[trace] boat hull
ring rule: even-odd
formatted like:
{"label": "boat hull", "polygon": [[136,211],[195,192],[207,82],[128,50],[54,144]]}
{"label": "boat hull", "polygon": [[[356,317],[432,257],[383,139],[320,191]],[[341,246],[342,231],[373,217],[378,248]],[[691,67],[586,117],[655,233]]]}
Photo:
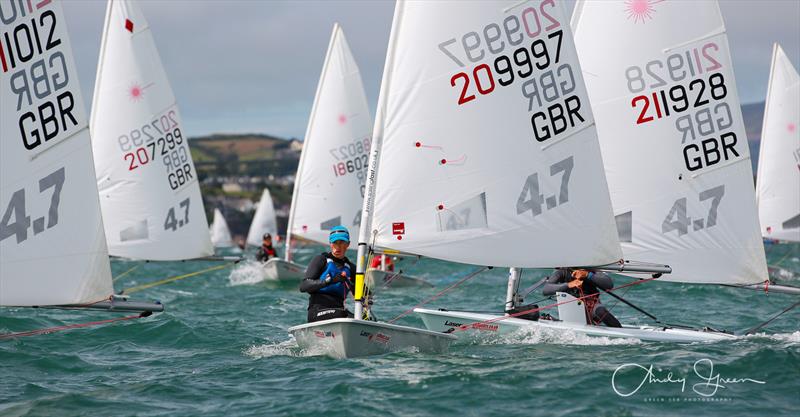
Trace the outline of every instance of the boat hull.
{"label": "boat hull", "polygon": [[282,259],[274,258],[266,262],[263,267],[264,271],[265,280],[287,282],[299,282],[303,279],[305,271],[305,267]]}
{"label": "boat hull", "polygon": [[287,331],[294,336],[299,346],[305,350],[314,354],[323,354],[336,358],[351,358],[378,355],[398,351],[411,351],[425,353],[442,353],[447,351],[451,342],[458,339],[453,335],[405,326],[346,318],[339,318],[293,326]]}
{"label": "boat hull", "polygon": [[383,271],[376,269],[369,269],[366,274],[366,279],[375,285],[382,287],[396,288],[415,287],[433,287],[433,285],[426,281],[420,278],[407,275],[400,273],[396,273],[388,271]]}
{"label": "boat hull", "polygon": [[571,332],[597,337],[622,338],[635,339],[646,341],[684,343],[729,340],[737,337],[731,334],[721,332],[650,326],[633,326],[625,325],[621,328],[613,328],[552,320],[544,320],[534,321],[515,318],[508,318],[489,323],[481,323],[492,319],[502,317],[502,315],[452,311],[444,311],[418,308],[413,311],[420,315],[427,329],[435,331],[446,332],[458,327],[475,323],[480,323],[477,328],[466,331],[459,331],[452,333],[461,336],[468,334],[474,335],[478,332],[485,334],[507,335],[517,331],[534,330],[560,331]]}

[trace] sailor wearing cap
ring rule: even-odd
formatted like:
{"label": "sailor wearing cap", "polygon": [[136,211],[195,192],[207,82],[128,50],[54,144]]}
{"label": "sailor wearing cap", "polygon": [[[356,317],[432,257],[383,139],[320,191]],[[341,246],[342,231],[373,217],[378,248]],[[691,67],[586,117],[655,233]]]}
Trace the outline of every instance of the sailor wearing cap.
{"label": "sailor wearing cap", "polygon": [[348,229],[343,226],[337,226],[331,229],[329,237],[330,251],[315,256],[306,269],[305,276],[300,286],[300,292],[309,293],[308,322],[311,322],[335,318],[354,317],[346,308],[345,303],[347,292],[354,293],[354,277],[356,266],[345,256],[350,243],[350,237]]}

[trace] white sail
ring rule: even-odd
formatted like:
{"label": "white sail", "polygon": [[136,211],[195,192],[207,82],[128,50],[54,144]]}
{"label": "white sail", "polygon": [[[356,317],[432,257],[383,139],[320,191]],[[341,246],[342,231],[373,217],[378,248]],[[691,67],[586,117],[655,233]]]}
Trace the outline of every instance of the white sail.
{"label": "white sail", "polygon": [[716,1],[619,1],[577,2],[572,25],[598,129],[605,167],[625,258],[669,264],[674,272],[661,280],[700,283],[762,283],[767,277],[764,252],[758,225],[750,157],[723,20]]}
{"label": "white sail", "polygon": [[372,122],[359,70],[340,25],[335,24],[333,30],[305,137],[301,158],[296,177],[288,233],[324,244],[328,243],[329,229],[340,224],[348,227],[352,236],[357,236],[360,223]]}
{"label": "white sail", "polygon": [[[461,2],[397,2],[373,137],[374,166],[370,166],[369,178],[376,175],[374,195],[371,190],[364,206],[366,224],[375,234],[376,246],[463,263],[502,266],[535,267],[608,264],[621,258],[596,132],[571,34],[561,2],[543,1]],[[374,241],[371,233],[362,233],[368,244]]]}
{"label": "white sail", "polygon": [[266,232],[276,237],[277,233],[277,224],[275,211],[272,198],[269,189],[265,188],[263,192],[259,203],[253,218],[247,237],[247,244],[254,246],[260,246],[262,242],[262,237]]}
{"label": "white sail", "polygon": [[201,194],[184,127],[176,101],[161,62],[148,23],[135,1],[109,1],[98,67],[91,121],[97,179],[110,255],[153,260],[179,260],[213,255]]}
{"label": "white sail", "polygon": [[757,190],[758,206],[762,236],[768,238],[800,242],[800,76],[780,46],[775,43],[761,137],[757,181]]}
{"label": "white sail", "polygon": [[105,299],[113,293],[108,256],[97,192],[88,124],[61,4],[57,1],[39,2],[2,1],[0,5],[0,157],[0,305],[26,306],[92,303]]}
{"label": "white sail", "polygon": [[213,221],[210,227],[210,239],[215,248],[220,248],[233,247],[234,245],[228,225],[223,215],[219,209],[215,209],[214,214]]}

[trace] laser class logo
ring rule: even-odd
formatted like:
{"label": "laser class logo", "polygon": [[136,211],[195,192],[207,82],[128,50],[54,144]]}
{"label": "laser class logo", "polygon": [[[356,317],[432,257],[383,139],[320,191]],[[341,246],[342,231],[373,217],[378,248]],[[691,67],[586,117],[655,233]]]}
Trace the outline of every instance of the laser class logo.
{"label": "laser class logo", "polygon": [[137,82],[133,82],[128,89],[128,96],[130,100],[134,102],[138,102],[144,98],[145,89],[146,89],[154,85],[154,83],[150,83],[144,86]]}
{"label": "laser class logo", "polygon": [[625,3],[625,11],[627,14],[628,19],[633,19],[635,23],[646,23],[646,20],[653,20],[653,15],[656,11],[654,5],[665,0],[627,0]]}

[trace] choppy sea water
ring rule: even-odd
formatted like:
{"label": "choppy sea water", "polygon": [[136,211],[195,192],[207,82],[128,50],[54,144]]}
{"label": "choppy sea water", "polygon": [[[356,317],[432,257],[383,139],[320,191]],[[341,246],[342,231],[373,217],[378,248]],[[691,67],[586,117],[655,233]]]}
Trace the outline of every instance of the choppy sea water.
{"label": "choppy sea water", "polygon": [[[258,265],[247,263],[137,292],[136,299],[161,299],[168,311],[145,319],[0,342],[0,416],[140,415],[144,416],[181,415],[238,416],[243,415],[443,416],[693,415],[714,416],[749,415],[796,416],[800,408],[800,309],[788,313],[756,335],[726,342],[689,344],[659,344],[552,333],[525,333],[499,339],[479,338],[452,346],[448,354],[432,355],[404,352],[371,358],[340,360],[306,354],[286,333],[287,328],[305,321],[307,297],[292,286],[277,286],[261,281]],[[624,296],[665,321],[740,331],[758,324],[797,300],[792,296],[713,286],[648,283],[632,287]],[[377,294],[375,312],[384,320],[393,317],[470,273],[475,267],[425,260],[408,260],[399,263],[406,272],[428,279],[436,289],[390,289]],[[483,273],[427,306],[498,311],[505,293],[506,270],[496,269]],[[108,314],[53,310],[1,308],[0,334],[109,318]],[[208,262],[142,263],[114,259],[112,266],[115,276],[141,265],[114,283],[117,290],[214,266]],[[769,246],[768,260],[800,275],[800,245]],[[647,322],[639,313],[604,296],[605,302],[623,322]],[[550,271],[525,271],[522,286],[530,285]],[[413,314],[399,320],[406,325],[423,326]],[[311,248],[298,257],[305,262],[317,251]],[[787,278],[786,284],[800,286],[800,278]],[[653,379],[648,381],[646,371],[652,365]],[[526,301],[542,298],[534,293]]]}

